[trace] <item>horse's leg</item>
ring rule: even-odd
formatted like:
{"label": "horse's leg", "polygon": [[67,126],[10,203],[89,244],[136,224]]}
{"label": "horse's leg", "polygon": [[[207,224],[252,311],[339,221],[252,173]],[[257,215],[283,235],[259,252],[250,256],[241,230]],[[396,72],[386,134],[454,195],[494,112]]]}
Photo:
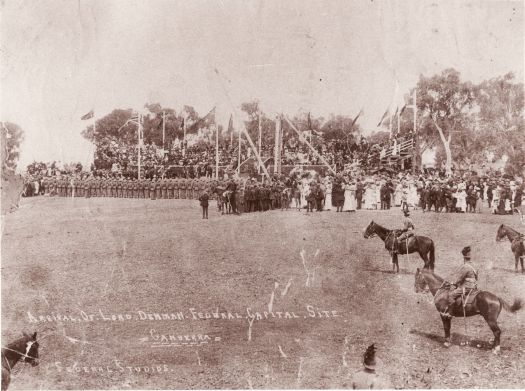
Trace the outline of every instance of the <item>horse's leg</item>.
{"label": "horse's leg", "polygon": [[489,307],[489,312],[487,315],[483,315],[486,321],[494,335],[494,340],[492,345],[492,349],[494,354],[498,354],[500,351],[500,342],[501,330],[498,325],[497,322],[497,315],[500,311],[494,310],[493,314],[490,314],[490,309]]}
{"label": "horse's leg", "polygon": [[[519,254],[516,251],[515,256],[515,272],[518,273],[518,265],[520,258]],[[521,261],[522,267],[523,270],[523,261]]]}
{"label": "horse's leg", "polygon": [[430,269],[429,260],[426,253],[423,252],[418,250],[418,253],[424,262],[424,268],[426,269]]}
{"label": "horse's leg", "polygon": [[396,273],[399,273],[398,255],[397,253],[396,253],[394,253],[393,258],[393,268],[397,269],[396,270]]}
{"label": "horse's leg", "polygon": [[441,316],[441,318],[443,325],[445,335],[445,339],[444,346],[448,348],[449,347],[451,346],[450,336],[451,322],[451,318]]}

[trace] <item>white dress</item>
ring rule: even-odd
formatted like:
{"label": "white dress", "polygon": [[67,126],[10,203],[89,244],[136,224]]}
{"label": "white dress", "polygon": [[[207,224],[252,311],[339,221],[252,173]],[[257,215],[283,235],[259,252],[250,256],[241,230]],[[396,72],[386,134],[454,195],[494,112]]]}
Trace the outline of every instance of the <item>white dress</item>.
{"label": "white dress", "polygon": [[457,193],[457,206],[462,212],[466,212],[467,205],[466,204],[466,192],[463,190],[461,190],[461,191]]}
{"label": "white dress", "polygon": [[394,202],[395,206],[400,206],[401,204],[401,199],[403,191],[403,188],[401,183],[398,183],[395,190],[394,197]]}
{"label": "white dress", "polygon": [[310,187],[308,183],[307,182],[303,182],[303,183],[301,191],[301,208],[306,208],[307,206],[307,199],[306,199],[310,192]]}
{"label": "white dress", "polygon": [[409,185],[409,187],[407,203],[415,208],[418,206],[419,202],[419,197],[417,191],[417,187],[414,185]]}
{"label": "white dress", "polygon": [[[355,184],[352,184],[348,187],[350,187],[349,207],[348,211],[356,211],[357,206],[356,193],[357,188]],[[346,194],[345,196],[345,205],[346,203]]]}
{"label": "white dress", "polygon": [[323,210],[331,210],[332,208],[332,183],[329,181],[328,180],[325,184],[326,189],[325,196],[325,201]]}
{"label": "white dress", "polygon": [[375,189],[371,187],[369,187],[366,189],[365,196],[365,203],[366,209],[375,209],[376,201]]}

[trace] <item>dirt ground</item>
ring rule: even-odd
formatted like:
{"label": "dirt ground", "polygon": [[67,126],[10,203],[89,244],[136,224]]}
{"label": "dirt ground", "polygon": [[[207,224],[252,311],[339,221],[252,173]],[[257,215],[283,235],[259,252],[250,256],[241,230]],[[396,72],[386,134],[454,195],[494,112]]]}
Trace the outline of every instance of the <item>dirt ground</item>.
{"label": "dirt ground", "polygon": [[[379,238],[363,239],[363,230],[371,220],[391,228],[402,225],[400,210],[347,213],[326,212],[309,214],[293,210],[220,217],[212,202],[209,220],[201,220],[198,202],[185,200],[67,199],[41,197],[22,200],[20,209],[5,217],[2,241],[2,346],[19,337],[21,332],[38,330],[42,336],[39,367],[17,364],[10,389],[52,389],[269,388],[347,388],[352,374],[361,367],[362,353],[371,342],[376,344],[383,372],[389,375],[396,388],[520,388],[525,384],[525,340],[523,334],[525,310],[512,314],[503,311],[498,320],[502,329],[502,354],[493,355],[487,341],[493,336],[482,317],[452,320],[453,346],[445,349],[441,320],[428,295],[414,293],[414,270],[424,264],[414,255],[400,257],[401,274],[392,275],[389,256]],[[495,243],[496,229],[501,222],[523,231],[518,217],[469,214],[438,214],[415,211],[412,215],[418,233],[432,237],[436,244],[436,273],[447,277],[462,261],[460,250],[466,245],[472,245],[474,262],[480,270],[480,288],[492,291],[509,302],[516,297],[525,298],[525,274],[515,274],[510,243]]]}

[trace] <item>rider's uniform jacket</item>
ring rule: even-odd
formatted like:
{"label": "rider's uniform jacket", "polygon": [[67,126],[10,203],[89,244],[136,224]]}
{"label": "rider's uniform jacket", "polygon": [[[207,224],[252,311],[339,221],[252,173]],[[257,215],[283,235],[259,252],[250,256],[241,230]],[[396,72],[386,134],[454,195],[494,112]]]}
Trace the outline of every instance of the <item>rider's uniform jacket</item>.
{"label": "rider's uniform jacket", "polygon": [[404,221],[403,222],[403,230],[406,231],[414,230],[415,228],[412,221],[409,217],[405,217]]}
{"label": "rider's uniform jacket", "polygon": [[466,261],[464,264],[457,269],[454,275],[454,285],[459,288],[474,289],[477,287],[477,283],[478,275],[477,270],[475,269],[470,261]]}

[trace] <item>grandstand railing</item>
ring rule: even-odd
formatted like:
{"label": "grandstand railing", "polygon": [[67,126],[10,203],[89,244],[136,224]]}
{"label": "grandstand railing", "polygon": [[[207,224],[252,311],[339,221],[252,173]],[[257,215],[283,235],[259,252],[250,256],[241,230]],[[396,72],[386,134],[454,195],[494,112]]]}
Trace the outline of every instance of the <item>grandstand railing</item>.
{"label": "grandstand railing", "polygon": [[[281,174],[287,176],[294,170],[303,171],[315,171],[320,175],[325,176],[330,173],[330,169],[324,165],[302,165],[281,165]],[[268,166],[268,170],[271,175],[274,171],[274,164]],[[336,172],[336,165],[332,165],[332,169]]]}

